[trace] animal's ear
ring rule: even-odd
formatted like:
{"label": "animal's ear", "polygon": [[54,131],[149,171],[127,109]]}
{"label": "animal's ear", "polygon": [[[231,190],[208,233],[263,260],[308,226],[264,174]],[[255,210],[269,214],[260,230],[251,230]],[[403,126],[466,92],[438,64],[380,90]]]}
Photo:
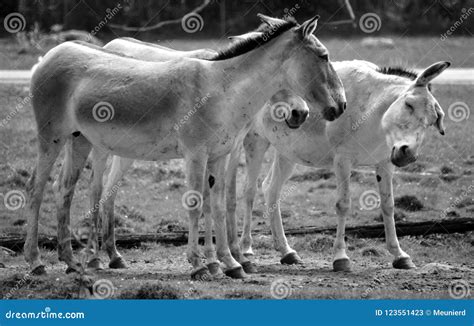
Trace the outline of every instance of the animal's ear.
{"label": "animal's ear", "polygon": [[427,86],[429,82],[430,82],[435,78],[438,76],[446,69],[451,65],[450,62],[442,61],[443,62],[438,62],[432,65],[427,68],[419,75],[415,81],[415,85],[418,86]]}
{"label": "animal's ear", "polygon": [[435,108],[437,116],[437,119],[435,123],[436,127],[441,135],[445,135],[444,119],[445,115],[444,112],[438,103],[436,103]]}
{"label": "animal's ear", "polygon": [[301,25],[298,28],[298,30],[303,34],[301,35],[305,38],[309,36],[314,33],[315,29],[316,29],[318,20],[320,17],[321,16],[317,15],[316,16],[306,21]]}
{"label": "animal's ear", "polygon": [[275,18],[258,13],[257,16],[262,22],[270,26],[279,25],[277,24],[285,23],[286,21],[281,19]]}

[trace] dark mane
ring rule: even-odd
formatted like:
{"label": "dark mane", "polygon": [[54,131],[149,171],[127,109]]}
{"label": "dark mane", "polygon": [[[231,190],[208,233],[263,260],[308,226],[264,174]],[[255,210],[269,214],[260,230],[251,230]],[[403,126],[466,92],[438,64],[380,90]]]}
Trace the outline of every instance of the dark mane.
{"label": "dark mane", "polygon": [[[394,75],[403,77],[407,78],[411,80],[415,80],[418,76],[419,75],[415,72],[402,67],[383,67],[377,69],[378,72],[383,74],[390,75]],[[427,86],[428,90],[432,91],[432,86],[430,82]]]}
{"label": "dark mane", "polygon": [[271,26],[271,27],[265,24],[260,25],[260,26],[256,31],[260,32],[263,34],[254,36],[244,40],[237,40],[235,41],[225,48],[218,51],[218,54],[214,57],[213,57],[208,60],[216,61],[229,59],[243,54],[255,49],[272,40],[276,38],[285,32],[298,25],[295,20],[288,20],[279,24]]}
{"label": "dark mane", "polygon": [[411,80],[415,80],[418,76],[415,72],[401,67],[382,67],[377,69],[378,72],[383,74],[390,75],[394,75],[403,77],[407,78]]}

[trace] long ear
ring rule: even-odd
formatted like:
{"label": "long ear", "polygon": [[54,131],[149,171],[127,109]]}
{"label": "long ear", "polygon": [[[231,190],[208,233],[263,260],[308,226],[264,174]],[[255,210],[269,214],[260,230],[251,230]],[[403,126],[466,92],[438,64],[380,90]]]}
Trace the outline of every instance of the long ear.
{"label": "long ear", "polygon": [[446,69],[451,65],[450,62],[442,61],[443,62],[438,62],[432,65],[427,68],[419,75],[415,81],[415,85],[418,86],[427,86],[429,82],[430,82],[435,78],[438,76]]}
{"label": "long ear", "polygon": [[270,26],[277,25],[283,23],[287,22],[286,21],[281,19],[275,18],[258,13],[257,16],[262,22]]}
{"label": "long ear", "polygon": [[320,17],[321,16],[317,15],[316,16],[306,21],[297,29],[301,31],[303,37],[307,37],[314,33],[315,30],[317,26],[317,22]]}
{"label": "long ear", "polygon": [[441,135],[445,135],[444,119],[445,115],[442,109],[438,103],[436,103],[435,108],[437,116],[436,125],[436,127]]}

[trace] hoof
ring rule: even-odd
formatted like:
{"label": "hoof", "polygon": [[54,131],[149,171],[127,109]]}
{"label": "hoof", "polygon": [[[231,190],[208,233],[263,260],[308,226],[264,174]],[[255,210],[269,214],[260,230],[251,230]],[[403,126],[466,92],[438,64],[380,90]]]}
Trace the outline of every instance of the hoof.
{"label": "hoof", "polygon": [[103,270],[104,268],[104,267],[100,259],[99,258],[95,258],[90,261],[89,262],[87,266],[88,268],[98,270]]}
{"label": "hoof", "polygon": [[241,264],[243,269],[245,273],[251,274],[256,273],[258,272],[255,264],[250,261],[248,261]]}
{"label": "hoof", "polygon": [[79,273],[80,273],[79,269],[74,267],[68,266],[65,272],[66,274]]}
{"label": "hoof", "polygon": [[36,267],[31,271],[32,276],[33,275],[43,275],[47,274],[46,271],[45,267],[44,265],[40,265]]}
{"label": "hoof", "polygon": [[392,266],[396,269],[412,269],[416,268],[410,257],[400,257],[402,258],[395,259],[392,264]]}
{"label": "hoof", "polygon": [[211,279],[211,275],[209,272],[208,268],[206,266],[202,266],[204,267],[201,267],[191,273],[191,278],[194,280],[203,281],[207,281]]}
{"label": "hoof", "polygon": [[333,262],[333,271],[338,272],[344,271],[347,272],[351,271],[351,263],[349,259],[345,258],[341,259],[338,259],[334,261]]}
{"label": "hoof", "polygon": [[303,264],[303,262],[296,252],[291,252],[287,254],[280,260],[281,265],[282,264],[290,265],[297,264]]}
{"label": "hoof", "polygon": [[226,276],[236,279],[243,279],[248,277],[248,275],[247,275],[242,267],[243,266],[240,266],[235,268],[226,270],[225,273]]}
{"label": "hoof", "polygon": [[128,268],[128,267],[125,261],[122,257],[117,257],[110,261],[109,266],[109,268],[116,269],[124,269]]}
{"label": "hoof", "polygon": [[207,263],[207,267],[211,275],[218,275],[223,273],[218,262],[213,262],[208,264]]}

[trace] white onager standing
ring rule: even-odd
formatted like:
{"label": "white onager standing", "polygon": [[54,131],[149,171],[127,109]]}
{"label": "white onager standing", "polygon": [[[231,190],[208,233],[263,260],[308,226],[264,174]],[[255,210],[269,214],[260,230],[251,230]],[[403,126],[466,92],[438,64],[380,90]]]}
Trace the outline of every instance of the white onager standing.
{"label": "white onager standing", "polygon": [[[350,213],[351,201],[349,188],[352,165],[375,165],[376,174],[379,187],[387,248],[394,258],[392,267],[406,269],[415,267],[409,255],[401,249],[396,234],[394,218],[394,202],[392,180],[394,166],[404,166],[415,161],[427,127],[434,125],[444,136],[443,111],[429,89],[429,83],[449,66],[449,62],[438,62],[427,68],[418,76],[405,70],[389,68],[381,69],[371,63],[364,61],[345,61],[333,63],[345,86],[348,108],[338,120],[333,122],[324,122],[316,112],[310,112],[306,122],[297,130],[290,130],[283,124],[272,119],[270,110],[262,110],[258,114],[251,129],[244,140],[247,164],[247,172],[245,194],[245,218],[241,244],[244,254],[252,255],[251,220],[257,180],[266,150],[272,144],[276,149],[273,165],[263,184],[267,213],[270,217],[275,249],[281,252],[282,262],[288,264],[300,263],[301,259],[289,245],[284,232],[280,212],[280,195],[283,186],[297,164],[315,167],[324,167],[333,165],[337,182],[337,194],[336,211],[338,216],[337,233],[334,245],[333,269],[337,271],[350,269],[350,261],[346,253],[346,246],[344,238],[345,222]],[[228,170],[229,178],[235,178],[237,166]],[[227,198],[235,198],[235,187],[230,187]],[[238,157],[239,151],[233,151],[231,160]]]}
{"label": "white onager standing", "polygon": [[[40,274],[46,272],[39,256],[38,240],[39,211],[46,182],[59,152],[67,142],[71,143],[65,153],[65,160],[57,187],[58,248],[60,260],[66,262],[69,271],[77,271],[79,265],[72,252],[69,227],[71,202],[79,175],[92,148],[99,152],[141,160],[164,160],[185,157],[187,185],[192,193],[203,194],[207,166],[209,175],[210,191],[210,205],[216,231],[216,256],[225,266],[227,275],[237,278],[246,277],[241,264],[232,256],[225,228],[225,170],[226,156],[231,150],[239,133],[253,118],[271,96],[282,89],[290,89],[320,111],[326,120],[334,120],[344,112],[345,101],[341,82],[328,59],[326,48],[312,34],[316,28],[317,16],[300,25],[292,21],[274,21],[261,15],[262,21],[268,25],[268,31],[244,41],[238,41],[221,51],[211,60],[184,58],[166,62],[147,62],[125,57],[91,45],[67,41],[48,52],[32,77],[33,107],[38,128],[38,161],[28,185],[30,199],[28,207],[28,232],[24,250],[26,259],[34,273]],[[209,274],[208,268],[201,260],[198,244],[198,224],[202,205],[196,205],[189,213],[188,259],[193,266],[192,277],[200,278]],[[196,99],[210,93],[205,109],[199,110],[177,131],[173,126],[188,113]]]}

